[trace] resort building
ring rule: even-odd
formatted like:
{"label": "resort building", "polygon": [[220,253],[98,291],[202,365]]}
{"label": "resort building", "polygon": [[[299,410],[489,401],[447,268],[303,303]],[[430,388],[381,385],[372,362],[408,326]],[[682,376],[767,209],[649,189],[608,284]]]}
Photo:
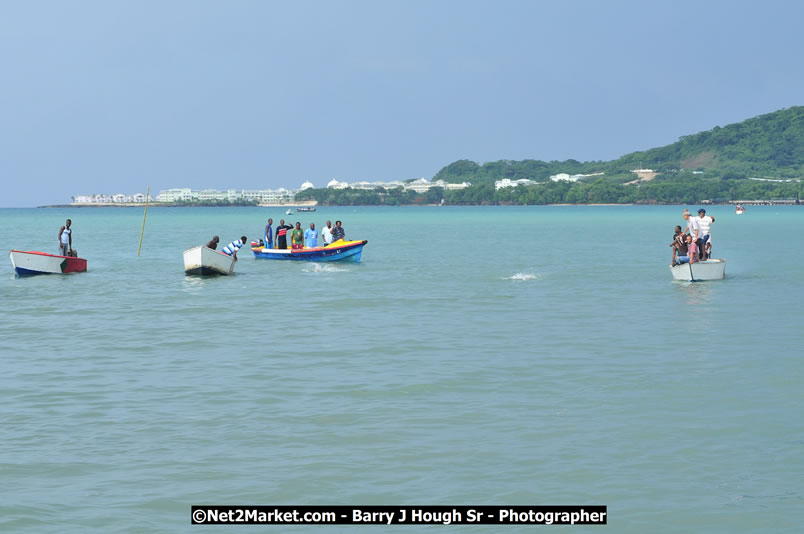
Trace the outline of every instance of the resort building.
{"label": "resort building", "polygon": [[[77,195],[72,197],[71,205],[104,204],[116,204],[141,203],[146,201],[146,194],[138,193],[133,195],[118,194],[110,195],[103,194],[83,195]],[[152,197],[149,194],[148,201],[153,201]]]}
{"label": "resort building", "polygon": [[350,186],[349,185],[349,184],[345,182],[340,182],[334,179],[327,183],[327,188],[334,189],[344,189]]}
{"label": "resort building", "polygon": [[425,192],[434,187],[441,187],[445,189],[452,190],[464,189],[472,184],[467,182],[457,184],[451,183],[447,183],[442,180],[431,182],[424,178],[420,178],[409,182],[397,181],[384,182],[376,181],[361,181],[349,183],[332,180],[327,184],[327,188],[334,189],[343,189],[348,188],[364,190],[374,190],[378,188],[382,188],[388,190],[398,188],[402,188],[406,190],[412,190],[421,193]]}
{"label": "resort building", "polygon": [[157,202],[191,202],[193,199],[193,191],[188,188],[173,188],[175,189],[161,190],[157,197]]}
{"label": "resort building", "polygon": [[529,179],[523,179],[513,180],[506,178],[501,180],[495,181],[495,190],[510,187],[515,187],[521,185],[535,185],[539,183]]}
{"label": "resort building", "polygon": [[281,188],[274,190],[267,189],[255,190],[238,190],[234,189],[222,190],[209,189],[201,190],[194,190],[187,188],[161,190],[156,201],[164,203],[187,202],[221,202],[225,201],[232,202],[281,203],[293,202],[297,190],[292,190]]}
{"label": "resort building", "polygon": [[404,188],[405,184],[401,181],[383,182],[375,182],[361,181],[359,182],[354,182],[349,184],[349,188],[350,187],[354,189],[369,190],[374,190],[378,188],[391,189],[395,188],[400,187]]}
{"label": "resort building", "polygon": [[438,180],[434,182],[427,181],[425,178],[421,178],[405,184],[405,189],[415,191],[419,193],[423,193],[434,187],[440,187],[447,190],[457,190],[464,189],[472,185],[470,182],[454,183],[448,183],[442,180]]}
{"label": "resort building", "polygon": [[572,175],[565,173],[558,173],[560,174],[550,176],[550,180],[554,182],[566,181],[567,182],[575,182],[581,179],[586,176],[580,174]]}
{"label": "resort building", "polygon": [[550,180],[554,182],[564,181],[571,182],[578,182],[576,181],[589,177],[605,175],[602,171],[597,173],[585,174],[578,174],[570,175],[566,173],[558,173],[560,174],[550,176]]}
{"label": "resort building", "polygon": [[[443,186],[437,185],[443,187],[448,190],[459,190],[467,188],[473,185],[469,182],[464,182],[460,183],[447,183]],[[443,180],[438,180],[435,184],[443,183]]]}

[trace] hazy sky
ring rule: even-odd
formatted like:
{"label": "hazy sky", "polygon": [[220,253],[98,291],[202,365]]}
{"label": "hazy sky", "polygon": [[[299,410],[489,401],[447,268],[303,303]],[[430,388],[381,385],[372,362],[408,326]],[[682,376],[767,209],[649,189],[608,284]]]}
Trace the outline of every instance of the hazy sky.
{"label": "hazy sky", "polygon": [[554,1],[288,1],[113,1],[29,2],[0,0],[0,174],[4,190],[0,206],[27,206],[68,202],[73,194],[145,192],[171,187],[214,188],[298,187],[306,179],[320,187],[333,178],[347,180],[431,177],[443,166],[463,157],[480,162],[502,159],[587,160],[612,159],[629,152],[667,144],[681,136],[804,102],[804,2]]}

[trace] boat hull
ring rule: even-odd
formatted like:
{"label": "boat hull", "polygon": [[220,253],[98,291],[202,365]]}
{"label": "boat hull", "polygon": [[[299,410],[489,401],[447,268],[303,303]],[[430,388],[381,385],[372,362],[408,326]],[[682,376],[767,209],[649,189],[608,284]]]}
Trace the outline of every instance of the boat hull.
{"label": "boat hull", "polygon": [[87,271],[87,260],[82,258],[54,255],[42,252],[34,251],[23,251],[13,250],[8,253],[15,272],[18,276],[26,276],[44,274],[67,274]]}
{"label": "boat hull", "polygon": [[220,275],[227,276],[233,274],[235,262],[235,258],[204,246],[199,246],[185,250],[183,254],[185,272],[187,275],[204,276],[216,276]]}
{"label": "boat hull", "polygon": [[320,262],[333,262],[337,261],[348,262],[360,262],[363,248],[367,243],[367,240],[360,241],[338,242],[326,247],[319,247],[307,249],[294,250],[288,249],[274,249],[252,246],[252,251],[256,259]]}
{"label": "boat hull", "polygon": [[726,259],[712,259],[705,261],[697,262],[690,264],[688,263],[669,267],[675,280],[688,281],[692,282],[697,281],[704,281],[719,280],[725,278]]}

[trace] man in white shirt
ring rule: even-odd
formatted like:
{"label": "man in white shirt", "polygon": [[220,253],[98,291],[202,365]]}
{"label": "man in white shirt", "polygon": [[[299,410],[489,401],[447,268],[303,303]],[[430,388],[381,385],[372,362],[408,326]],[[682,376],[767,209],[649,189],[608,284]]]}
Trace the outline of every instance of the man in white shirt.
{"label": "man in white shirt", "polygon": [[698,210],[698,222],[700,230],[700,236],[698,245],[699,253],[699,259],[708,259],[706,252],[706,244],[710,237],[710,225],[715,221],[714,217],[706,216],[706,212],[703,208]]}
{"label": "man in white shirt", "polygon": [[321,236],[325,247],[326,246],[332,243],[332,224],[330,220],[327,220],[326,225],[321,232]]}
{"label": "man in white shirt", "polygon": [[697,244],[700,237],[700,228],[699,219],[692,216],[688,210],[686,210],[682,213],[684,218],[688,224],[686,229],[692,238],[690,243],[688,252],[690,259],[690,263],[694,263],[698,258]]}

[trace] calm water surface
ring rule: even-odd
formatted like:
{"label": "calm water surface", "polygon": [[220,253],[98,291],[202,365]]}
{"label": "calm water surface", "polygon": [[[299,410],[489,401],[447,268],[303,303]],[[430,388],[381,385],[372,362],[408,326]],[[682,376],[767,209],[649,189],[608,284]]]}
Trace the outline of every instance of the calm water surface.
{"label": "calm water surface", "polygon": [[[150,209],[141,257],[137,255],[142,209],[0,210],[0,234],[4,247],[55,252],[57,231],[67,217],[73,219],[74,245],[90,263],[86,275],[15,278],[9,261],[0,282],[0,532],[198,532],[190,523],[190,504],[607,504],[610,529],[616,532],[798,532],[804,519],[804,374],[801,302],[804,295],[804,207],[754,207],[741,217],[725,206],[712,208],[715,256],[728,258],[727,280],[695,284],[671,282],[669,244],[682,207],[330,208],[291,217],[304,223],[343,219],[348,238],[369,239],[361,264],[311,264],[256,261],[244,249],[233,278],[201,279],[184,277],[181,252],[218,234],[225,243],[241,235],[259,237],[268,215],[279,221],[283,210],[262,208]],[[440,527],[475,532],[531,532],[533,527]],[[353,531],[353,527],[301,527],[292,532]],[[435,527],[363,527],[367,530],[432,531]]]}

